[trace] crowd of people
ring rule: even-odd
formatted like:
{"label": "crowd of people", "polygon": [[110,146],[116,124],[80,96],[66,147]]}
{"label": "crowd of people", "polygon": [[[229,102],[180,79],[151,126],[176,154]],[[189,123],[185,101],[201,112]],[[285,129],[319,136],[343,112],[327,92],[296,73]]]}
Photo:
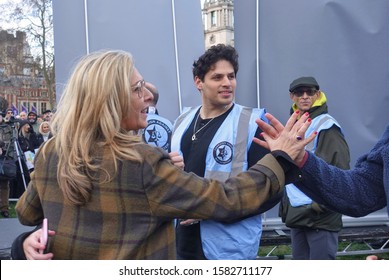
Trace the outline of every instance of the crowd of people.
{"label": "crowd of people", "polygon": [[[17,237],[12,247],[12,258],[20,259],[255,259],[259,248],[262,229],[261,214],[280,202],[280,216],[291,230],[293,259],[335,259],[338,245],[338,233],[342,227],[341,215],[362,216],[387,206],[389,198],[389,180],[385,166],[389,166],[389,126],[382,138],[369,154],[360,158],[355,167],[349,171],[350,154],[342,127],[328,112],[325,94],[314,77],[300,77],[291,82],[288,93],[292,101],[290,117],[285,126],[263,108],[248,108],[235,103],[236,76],[239,68],[237,51],[231,46],[218,45],[210,48],[193,63],[194,84],[201,97],[201,105],[185,109],[175,122],[162,125],[163,119],[155,117],[158,92],[156,86],[144,80],[135,65],[131,54],[123,51],[104,51],[91,53],[82,58],[69,79],[52,120],[42,122],[38,140],[45,143],[35,156],[34,168],[28,188],[19,199],[16,209],[20,223],[38,228]],[[45,217],[49,220],[49,243],[40,244],[41,230],[39,226]],[[28,114],[27,118],[31,123],[20,123],[23,138],[34,130],[35,116]],[[156,124],[166,128],[166,138],[156,128]],[[84,115],[83,119],[74,119],[73,115]]]}
{"label": "crowd of people", "polygon": [[12,159],[15,165],[17,171],[14,178],[10,178],[0,174],[0,213],[2,217],[9,218],[9,198],[19,198],[25,190],[30,180],[30,174],[33,170],[33,162],[35,154],[43,142],[45,142],[51,136],[50,131],[50,121],[53,114],[51,110],[45,110],[38,119],[38,113],[32,111],[28,113],[23,111],[18,115],[14,116],[14,111],[10,108],[4,112],[0,112],[0,143],[2,147],[0,152],[1,156],[0,163],[3,167],[5,160]]}

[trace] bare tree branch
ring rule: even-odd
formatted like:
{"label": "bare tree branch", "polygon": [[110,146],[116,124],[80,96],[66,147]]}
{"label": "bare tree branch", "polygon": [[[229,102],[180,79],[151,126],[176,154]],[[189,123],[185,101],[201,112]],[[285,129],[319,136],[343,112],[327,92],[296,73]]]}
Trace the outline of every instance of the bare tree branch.
{"label": "bare tree branch", "polygon": [[52,0],[22,0],[18,2],[10,0],[0,6],[0,11],[3,17],[9,19],[5,22],[15,24],[15,28],[12,31],[16,30],[25,32],[31,48],[32,54],[35,57],[40,73],[44,76],[48,90],[49,100],[52,109],[55,107],[55,83],[54,46],[53,25]]}

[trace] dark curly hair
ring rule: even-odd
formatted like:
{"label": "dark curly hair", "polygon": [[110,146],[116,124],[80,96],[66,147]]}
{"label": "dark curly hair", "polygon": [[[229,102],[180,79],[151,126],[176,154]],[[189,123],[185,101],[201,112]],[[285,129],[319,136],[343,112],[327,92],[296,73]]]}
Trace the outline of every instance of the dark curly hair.
{"label": "dark curly hair", "polygon": [[193,78],[198,77],[203,81],[206,74],[211,68],[214,64],[221,60],[225,60],[231,63],[234,69],[235,77],[239,69],[238,58],[238,54],[234,47],[222,44],[218,44],[209,48],[204,54],[199,57],[197,61],[194,61],[192,70],[193,74]]}

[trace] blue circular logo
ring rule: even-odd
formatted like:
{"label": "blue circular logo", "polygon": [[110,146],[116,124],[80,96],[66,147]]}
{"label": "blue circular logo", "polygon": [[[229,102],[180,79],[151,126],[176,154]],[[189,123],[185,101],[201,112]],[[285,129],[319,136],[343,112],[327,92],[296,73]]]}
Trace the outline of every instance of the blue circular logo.
{"label": "blue circular logo", "polygon": [[172,132],[170,128],[164,123],[159,120],[154,119],[150,119],[149,121],[148,119],[148,126],[144,129],[143,134],[143,140],[147,143],[154,146],[159,147],[165,150],[168,150],[171,136]]}
{"label": "blue circular logo", "polygon": [[232,161],[233,153],[233,146],[231,143],[224,141],[219,143],[218,143],[213,150],[213,156],[216,162],[220,164],[228,164]]}

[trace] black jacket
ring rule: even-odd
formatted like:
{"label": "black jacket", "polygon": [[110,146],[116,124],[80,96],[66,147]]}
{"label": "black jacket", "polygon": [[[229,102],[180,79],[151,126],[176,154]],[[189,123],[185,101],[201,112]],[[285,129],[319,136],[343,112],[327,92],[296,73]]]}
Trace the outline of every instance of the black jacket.
{"label": "black jacket", "polygon": [[[31,124],[27,121],[23,121],[20,123],[19,130],[19,135],[18,140],[21,150],[24,152],[28,151],[35,152],[35,149],[39,148],[40,146],[43,142],[43,137],[39,138],[36,133],[35,133]],[[28,134],[24,135],[22,132],[22,127],[29,124],[30,128]]]}

